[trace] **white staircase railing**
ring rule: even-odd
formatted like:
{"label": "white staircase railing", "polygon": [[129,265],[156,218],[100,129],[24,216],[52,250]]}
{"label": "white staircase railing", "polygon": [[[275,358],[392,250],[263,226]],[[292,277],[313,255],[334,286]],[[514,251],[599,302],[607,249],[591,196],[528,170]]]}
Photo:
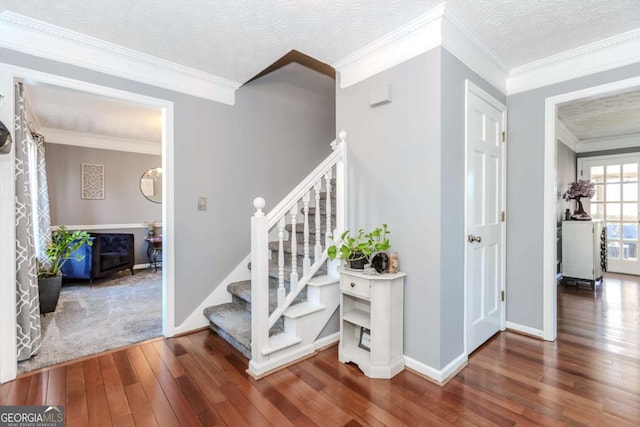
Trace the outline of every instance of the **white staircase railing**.
{"label": "white staircase railing", "polygon": [[[251,220],[251,246],[252,316],[251,320],[252,334],[252,359],[249,366],[250,371],[259,371],[270,356],[269,345],[269,331],[277,322],[314,275],[326,264],[327,274],[336,277],[336,263],[329,260],[326,253],[330,235],[336,232],[341,233],[345,226],[346,210],[345,198],[346,180],[346,131],[340,131],[338,139],[330,143],[334,151],[291,192],[266,215],[262,210],[265,206],[265,200],[257,197],[253,203],[256,210]],[[277,260],[278,268],[277,305],[274,311],[269,315],[269,259]],[[298,268],[298,251],[297,230],[302,230],[303,236],[302,272]],[[284,250],[287,224],[289,224],[290,259],[286,259]],[[278,252],[277,257],[271,257],[269,247],[270,239],[277,239]],[[315,210],[310,222],[309,210],[312,206]],[[321,208],[324,208],[325,224],[321,220]],[[335,191],[335,206],[332,206],[332,191]],[[332,225],[331,218],[334,211],[336,223]],[[284,284],[287,278],[289,283],[288,292]],[[332,179],[335,175],[335,190],[332,186]],[[286,278],[286,268],[289,267],[290,273]],[[326,194],[322,201],[322,189]],[[312,246],[311,235],[315,239]],[[322,235],[323,231],[325,236],[323,242]],[[302,222],[302,229],[298,228]]]}

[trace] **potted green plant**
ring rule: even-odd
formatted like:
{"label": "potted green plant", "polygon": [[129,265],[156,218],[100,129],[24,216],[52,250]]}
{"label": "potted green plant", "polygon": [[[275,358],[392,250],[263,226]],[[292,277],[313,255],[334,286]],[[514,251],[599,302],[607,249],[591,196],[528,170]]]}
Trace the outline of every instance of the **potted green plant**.
{"label": "potted green plant", "polygon": [[387,224],[382,224],[382,228],[376,228],[370,232],[366,232],[361,227],[356,234],[352,234],[350,230],[344,231],[337,242],[331,235],[333,244],[327,248],[327,254],[330,259],[340,258],[348,261],[350,268],[359,269],[364,269],[365,265],[370,263],[372,256],[379,252],[387,251],[390,247],[389,239],[387,236],[390,232],[387,227]]}
{"label": "potted green plant", "polygon": [[84,231],[79,231],[69,232],[65,226],[61,226],[52,233],[52,238],[45,250],[45,258],[38,262],[38,280],[40,311],[42,314],[55,311],[60,293],[62,278],[62,273],[61,268],[68,260],[73,259],[79,261],[84,257],[80,255],[73,255],[76,250],[86,243],[90,246],[93,245],[88,232]]}

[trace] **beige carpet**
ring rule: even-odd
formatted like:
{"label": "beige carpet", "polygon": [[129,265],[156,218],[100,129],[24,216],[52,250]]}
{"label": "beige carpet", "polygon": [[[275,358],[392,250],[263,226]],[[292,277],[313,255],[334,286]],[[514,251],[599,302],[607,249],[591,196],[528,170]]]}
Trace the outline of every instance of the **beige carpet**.
{"label": "beige carpet", "polygon": [[108,278],[98,280],[90,287],[88,281],[63,284],[60,298],[56,311],[41,317],[42,339],[42,347],[39,354],[28,360],[18,363],[18,372],[22,373],[153,338],[162,336],[161,306],[162,292],[162,271],[137,270],[132,277],[128,271],[119,273]]}

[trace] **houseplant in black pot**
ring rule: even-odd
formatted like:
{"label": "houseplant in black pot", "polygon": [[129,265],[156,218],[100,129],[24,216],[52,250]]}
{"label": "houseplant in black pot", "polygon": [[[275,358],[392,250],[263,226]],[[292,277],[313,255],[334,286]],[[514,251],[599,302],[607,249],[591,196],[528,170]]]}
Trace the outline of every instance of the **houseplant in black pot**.
{"label": "houseplant in black pot", "polygon": [[45,259],[38,262],[38,280],[40,311],[42,314],[55,311],[60,293],[62,278],[61,268],[70,259],[81,261],[82,256],[74,256],[73,253],[85,243],[91,245],[90,235],[85,231],[79,231],[69,232],[65,226],[61,226],[52,233],[52,238],[45,250]]}
{"label": "houseplant in black pot", "polygon": [[330,259],[340,258],[345,260],[349,263],[349,267],[355,269],[364,269],[365,265],[370,263],[372,256],[379,252],[387,251],[390,247],[389,239],[387,236],[390,232],[387,227],[387,224],[382,224],[382,228],[376,228],[369,232],[365,232],[364,229],[359,229],[357,233],[353,234],[348,230],[344,231],[337,242],[331,237],[333,244],[327,248],[327,254]]}

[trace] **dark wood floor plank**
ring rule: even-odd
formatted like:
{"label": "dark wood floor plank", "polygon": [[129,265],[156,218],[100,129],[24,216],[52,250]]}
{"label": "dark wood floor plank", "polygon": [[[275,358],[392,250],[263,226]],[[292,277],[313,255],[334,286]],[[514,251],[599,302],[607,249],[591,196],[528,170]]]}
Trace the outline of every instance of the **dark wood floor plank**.
{"label": "dark wood floor plank", "polygon": [[202,425],[200,420],[189,400],[183,393],[167,366],[166,366],[154,347],[150,343],[141,346],[141,349],[149,364],[156,378],[168,400],[177,418],[182,425],[197,426]]}
{"label": "dark wood floor plank", "polygon": [[220,389],[220,385],[216,385],[215,377],[211,376],[208,372],[199,365],[192,355],[188,354],[184,354],[179,357],[181,363],[190,377],[202,391],[210,403],[214,405],[227,399]]}
{"label": "dark wood floor plank", "polygon": [[[297,380],[299,371],[298,369],[292,370],[300,365],[295,365],[275,374],[290,381],[290,387],[291,393],[295,393],[296,397],[304,402],[308,402],[308,404],[316,406],[324,413],[327,418],[331,419],[339,425],[344,425],[350,422],[353,418],[350,414],[344,411],[333,403],[324,393],[319,393],[310,385],[308,381],[312,374],[305,370],[307,381],[303,381]],[[316,379],[310,382],[315,383]]]}
{"label": "dark wood floor plank", "polygon": [[127,354],[126,350],[122,350],[113,353],[112,355],[119,374],[121,378],[121,382],[125,387],[129,385],[136,384],[138,383],[138,378],[132,365]]}
{"label": "dark wood floor plank", "polygon": [[49,373],[45,371],[36,374],[32,376],[30,381],[25,403],[27,406],[39,405],[46,400],[48,385]]}
{"label": "dark wood floor plank", "polygon": [[67,366],[66,388],[67,392],[65,406],[66,412],[65,416],[69,425],[89,425],[88,409],[87,404],[87,397],[85,387],[85,381],[83,363],[79,362],[74,364]]}
{"label": "dark wood floor plank", "polygon": [[[343,422],[338,422],[325,411],[318,406],[314,400],[308,398],[297,390],[296,386],[299,381],[299,379],[285,369],[271,375],[264,379],[275,389],[280,390],[282,394],[287,396],[288,401],[297,408],[299,412],[303,414],[317,425],[336,426],[342,425],[351,420],[351,417],[346,417]],[[289,421],[293,422],[298,418],[294,418]],[[314,391],[314,395],[319,394]]]}
{"label": "dark wood floor plank", "polygon": [[176,356],[168,345],[166,340],[159,340],[152,343],[154,348],[170,371],[175,378],[184,376],[186,372],[183,367],[178,360]]}
{"label": "dark wood floor plank", "polygon": [[220,402],[215,405],[217,411],[228,426],[251,426],[233,406],[228,400],[225,400]]}
{"label": "dark wood floor plank", "polygon": [[163,390],[140,347],[131,347],[126,351],[129,357],[150,405],[158,424],[162,426],[179,426],[180,424]]}
{"label": "dark wood floor plank", "polygon": [[55,368],[49,371],[49,379],[47,387],[47,397],[44,404],[49,405],[65,405],[66,387],[66,374],[67,376],[66,366],[60,366],[62,367]]}
{"label": "dark wood floor plank", "polygon": [[100,365],[103,378],[105,391],[111,417],[115,425],[115,420],[125,420],[129,418],[125,416],[132,414],[127,400],[125,391],[112,354],[106,354],[99,358]]}
{"label": "dark wood floor plank", "polygon": [[92,358],[84,361],[83,364],[85,383],[85,390],[89,420],[91,426],[107,427],[111,425],[111,417],[103,380],[99,359],[97,358]]}
{"label": "dark wood floor plank", "polygon": [[206,426],[212,426],[220,424],[219,416],[213,404],[209,403],[202,391],[194,382],[189,375],[184,375],[175,379],[177,383],[184,395],[189,397],[189,401],[201,423]]}
{"label": "dark wood floor plank", "polygon": [[125,391],[131,410],[131,415],[132,415],[136,426],[157,426],[158,424],[155,418],[149,402],[140,383],[136,383],[125,386]]}

